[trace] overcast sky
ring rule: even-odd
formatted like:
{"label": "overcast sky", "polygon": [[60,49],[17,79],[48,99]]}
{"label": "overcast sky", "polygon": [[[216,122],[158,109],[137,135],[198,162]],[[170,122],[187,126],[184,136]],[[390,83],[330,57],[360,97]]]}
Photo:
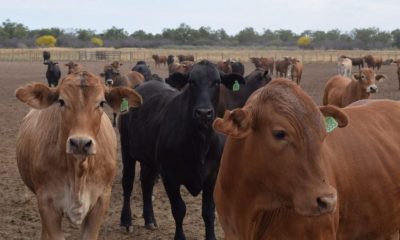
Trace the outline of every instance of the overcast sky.
{"label": "overcast sky", "polygon": [[6,19],[23,24],[31,30],[43,28],[58,27],[66,30],[71,29],[92,29],[99,33],[114,26],[118,28],[123,28],[130,34],[137,30],[154,33],[161,33],[164,28],[176,28],[181,23],[185,23],[196,29],[202,26],[208,26],[215,30],[222,28],[230,35],[235,34],[246,27],[252,27],[261,34],[264,29],[276,30],[283,29],[289,29],[298,34],[305,30],[326,30],[338,29],[344,32],[357,28],[377,27],[382,30],[390,31],[400,27],[399,17],[400,9],[400,0],[296,0],[232,0],[228,1],[206,0],[103,0],[2,0],[0,4],[0,22],[4,22]]}

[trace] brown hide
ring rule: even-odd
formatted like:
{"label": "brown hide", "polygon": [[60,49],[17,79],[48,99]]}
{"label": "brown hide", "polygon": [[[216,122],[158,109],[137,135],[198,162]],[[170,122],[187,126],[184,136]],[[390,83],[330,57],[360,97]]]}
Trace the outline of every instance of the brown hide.
{"label": "brown hide", "polygon": [[[398,230],[400,226],[400,205],[398,205],[400,180],[399,168],[400,140],[398,136],[400,129],[400,103],[392,100],[368,101],[361,105],[351,106],[341,109],[329,106],[319,108],[306,93],[293,83],[283,79],[273,81],[253,94],[243,108],[226,113],[223,119],[216,119],[213,126],[216,130],[228,135],[225,145],[214,193],[215,202],[221,225],[228,240],[266,239],[294,239],[347,240],[362,239],[369,240],[398,238]],[[312,204],[318,192],[322,193],[331,186],[337,191],[336,209],[310,217],[296,208],[296,192]],[[323,116],[331,116],[338,121],[339,127],[326,134]],[[311,211],[317,210],[309,205]]]}
{"label": "brown hide", "polygon": [[120,108],[121,98],[127,98],[129,106],[137,106],[141,104],[141,97],[132,90],[127,88],[115,88],[108,92],[100,79],[88,72],[80,72],[67,75],[57,87],[51,89],[40,83],[29,84],[16,90],[16,95],[19,100],[35,108],[28,113],[23,120],[17,138],[16,154],[19,171],[22,179],[31,191],[36,195],[42,223],[42,239],[64,239],[61,227],[62,216],[67,217],[73,224],[82,224],[83,239],[96,239],[110,200],[112,182],[115,176],[117,143],[115,134],[108,117],[103,110],[103,105],[107,102],[113,109]]}

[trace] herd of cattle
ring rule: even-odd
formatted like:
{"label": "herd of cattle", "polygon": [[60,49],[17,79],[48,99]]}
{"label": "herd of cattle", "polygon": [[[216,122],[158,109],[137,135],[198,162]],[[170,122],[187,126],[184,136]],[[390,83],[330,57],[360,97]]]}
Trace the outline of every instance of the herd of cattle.
{"label": "herd of cattle", "polygon": [[[369,100],[370,95],[377,91],[377,82],[388,77],[378,72],[383,60],[372,56],[363,58],[360,62],[342,55],[338,62],[338,74],[329,79],[325,87],[322,106],[318,106],[300,86],[303,65],[298,59],[288,56],[278,62],[271,58],[250,58],[256,69],[245,77],[243,64],[230,59],[216,63],[205,60],[194,62],[193,56],[153,56],[157,66],[168,65],[169,75],[166,79],[152,73],[145,61],[139,61],[126,75],[120,72],[121,63],[116,61],[106,65],[100,75],[87,72],[82,65],[71,62],[67,63],[68,75],[59,82],[60,70],[56,62],[50,61],[50,54],[44,53],[44,64],[49,65],[46,74],[49,87],[41,83],[32,83],[16,89],[16,97],[33,108],[23,120],[17,138],[17,162],[22,180],[36,196],[42,223],[42,239],[64,239],[60,221],[65,216],[73,223],[82,225],[82,239],[96,239],[110,201],[111,189],[116,169],[117,141],[113,125],[119,129],[123,168],[122,188],[124,198],[120,224],[128,230],[132,226],[131,195],[134,183],[136,161],[140,163],[140,178],[143,197],[143,217],[147,229],[157,228],[152,199],[153,188],[157,177],[161,176],[170,204],[176,228],[174,239],[184,239],[183,222],[187,209],[179,191],[182,185],[194,196],[202,194],[202,215],[205,225],[206,240],[216,239],[214,230],[215,208],[227,239],[399,239],[400,221],[400,137],[400,103],[392,100]],[[112,124],[104,111],[105,103],[112,108],[114,115]],[[358,72],[351,74],[346,67],[348,63],[360,65]],[[396,60],[397,67],[400,81],[400,61]]]}

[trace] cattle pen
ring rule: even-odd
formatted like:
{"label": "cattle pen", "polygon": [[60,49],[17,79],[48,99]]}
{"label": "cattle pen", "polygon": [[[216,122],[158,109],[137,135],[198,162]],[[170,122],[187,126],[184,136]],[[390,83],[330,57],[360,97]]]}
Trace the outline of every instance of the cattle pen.
{"label": "cattle pen", "polygon": [[116,60],[128,62],[135,62],[141,60],[151,62],[153,54],[169,56],[168,55],[190,54],[194,56],[196,60],[207,59],[213,61],[217,61],[230,58],[238,60],[242,62],[250,62],[249,57],[272,57],[275,59],[280,59],[286,56],[295,57],[305,63],[330,63],[337,62],[338,57],[344,55],[352,57],[361,57],[369,54],[373,55],[380,56],[385,60],[390,59],[400,59],[400,50],[386,50],[382,51],[374,50],[303,50],[299,49],[291,50],[281,50],[261,48],[226,48],[204,49],[148,48],[123,48],[119,49],[109,48],[84,48],[80,49],[62,48],[37,48],[33,49],[0,49],[0,61],[42,61],[42,51],[50,51],[53,60],[58,61],[111,61]]}

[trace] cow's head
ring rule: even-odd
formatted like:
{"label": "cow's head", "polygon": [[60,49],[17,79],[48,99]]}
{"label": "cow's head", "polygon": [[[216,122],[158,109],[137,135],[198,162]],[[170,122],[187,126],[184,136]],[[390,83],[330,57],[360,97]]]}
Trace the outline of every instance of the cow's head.
{"label": "cow's head", "polygon": [[112,65],[105,65],[104,68],[103,73],[100,73],[100,77],[101,76],[105,78],[105,85],[108,86],[113,86],[114,82],[114,79],[120,75],[119,71],[115,69]]}
{"label": "cow's head", "polygon": [[115,111],[119,110],[122,101],[127,101],[128,105],[132,107],[136,107],[140,105],[142,101],[141,96],[131,89],[123,87],[118,87],[108,90],[97,76],[87,72],[79,72],[68,75],[62,81],[57,88],[50,88],[43,84],[39,83],[33,83],[17,89],[16,93],[16,97],[21,101],[36,109],[54,108],[55,115],[60,114],[60,122],[55,124],[60,124],[60,140],[64,141],[66,154],[71,155],[78,159],[83,159],[90,155],[96,154],[96,140],[100,127],[101,121],[109,121],[108,117],[102,116],[105,114],[103,109],[106,103],[110,105]]}
{"label": "cow's head", "polygon": [[[268,203],[273,203],[277,208],[284,207],[294,208],[297,213],[308,216],[316,216],[326,213],[332,213],[335,209],[337,196],[336,191],[329,183],[321,157],[324,140],[328,133],[325,123],[325,115],[336,120],[338,127],[343,127],[347,125],[347,117],[338,107],[326,106],[320,109],[308,95],[294,82],[283,79],[275,80],[252,94],[243,108],[239,108],[232,111],[227,111],[223,119],[217,118],[213,124],[214,129],[229,136],[227,144],[232,143],[236,146],[234,156],[229,160],[229,164],[235,164],[242,167],[240,175],[243,181],[258,187],[257,194],[253,199],[267,199]],[[226,145],[225,149],[230,149]]]}
{"label": "cow's head", "polygon": [[67,67],[68,67],[68,74],[70,74],[74,72],[77,72],[79,70],[80,66],[79,64],[75,63],[72,61],[71,61],[64,65]]}
{"label": "cow's head", "polygon": [[215,117],[215,113],[218,102],[220,85],[221,83],[230,83],[236,80],[244,83],[244,79],[240,75],[234,74],[226,74],[220,73],[212,63],[206,60],[204,60],[192,66],[192,70],[188,73],[183,74],[181,73],[174,73],[165,81],[176,88],[183,88],[182,93],[187,96],[191,110],[191,115],[195,121],[197,121],[201,126],[208,127],[210,126]]}
{"label": "cow's head", "polygon": [[362,90],[364,92],[368,94],[372,93],[376,93],[378,89],[376,82],[379,82],[384,80],[387,79],[387,76],[383,74],[376,74],[372,69],[366,68],[362,68],[359,73],[356,73],[352,74],[352,79],[358,82],[359,86]]}
{"label": "cow's head", "polygon": [[50,61],[50,56],[51,56],[49,51],[43,51],[43,59],[44,65],[49,59]]}
{"label": "cow's head", "polygon": [[48,66],[47,71],[53,72],[55,69],[55,65],[58,65],[58,62],[54,62],[50,60],[48,60],[43,63],[43,64]]}

